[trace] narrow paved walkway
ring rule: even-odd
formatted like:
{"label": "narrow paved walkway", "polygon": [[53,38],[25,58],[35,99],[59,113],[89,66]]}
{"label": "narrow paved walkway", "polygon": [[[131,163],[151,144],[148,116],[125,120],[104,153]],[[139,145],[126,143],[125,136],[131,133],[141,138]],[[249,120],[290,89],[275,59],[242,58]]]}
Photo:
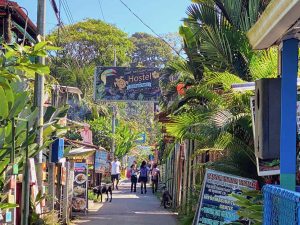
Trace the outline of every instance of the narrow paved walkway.
{"label": "narrow paved walkway", "polygon": [[149,187],[147,194],[140,194],[140,186],[137,187],[137,193],[130,193],[130,183],[124,181],[119,186],[119,191],[113,191],[113,199],[111,203],[107,202],[103,203],[96,203],[90,206],[95,209],[91,209],[86,217],[85,215],[79,220],[74,221],[75,224],[82,225],[151,225],[177,225],[176,215],[173,212],[165,210],[161,206],[160,208],[160,203],[156,196],[154,196]]}

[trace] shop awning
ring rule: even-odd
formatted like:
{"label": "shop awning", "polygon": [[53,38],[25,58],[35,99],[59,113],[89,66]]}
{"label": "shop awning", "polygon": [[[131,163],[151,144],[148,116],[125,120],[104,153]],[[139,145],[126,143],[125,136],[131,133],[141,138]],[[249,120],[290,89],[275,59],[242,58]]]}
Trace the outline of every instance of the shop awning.
{"label": "shop awning", "polygon": [[300,17],[299,13],[300,9],[300,0],[272,0],[267,7],[259,19],[247,34],[248,37],[253,49],[265,49],[270,47],[279,43],[285,35],[294,34],[298,28],[298,22]]}
{"label": "shop awning", "polygon": [[68,155],[66,156],[74,156],[85,155],[89,155],[95,152],[97,150],[94,148],[90,148],[82,147],[78,147],[80,148],[75,148],[69,151]]}

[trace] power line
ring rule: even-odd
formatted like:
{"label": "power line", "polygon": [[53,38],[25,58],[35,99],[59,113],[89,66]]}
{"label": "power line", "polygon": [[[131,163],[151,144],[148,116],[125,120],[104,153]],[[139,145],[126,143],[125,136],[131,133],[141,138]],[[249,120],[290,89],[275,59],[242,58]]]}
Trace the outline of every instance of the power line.
{"label": "power line", "polygon": [[66,15],[67,19],[68,20],[71,25],[72,23],[69,13],[68,15],[68,12],[65,5],[63,1],[61,1],[62,5]]}
{"label": "power line", "polygon": [[136,17],[136,18],[154,34],[161,40],[165,43],[180,57],[184,59],[184,57],[182,57],[178,51],[163,38],[157,33],[155,32],[153,28],[152,28],[143,21],[136,13],[132,11],[130,7],[121,0],[118,0]]}
{"label": "power line", "polygon": [[68,1],[66,0],[64,0],[66,6],[69,12],[69,14],[71,18],[73,24],[75,22],[72,14],[70,8],[68,4]]}
{"label": "power line", "polygon": [[100,8],[103,19],[104,23],[105,21],[105,19],[102,7],[101,0],[98,0],[98,1]]}
{"label": "power line", "polygon": [[73,24],[74,22],[74,20],[71,12],[67,1],[66,0],[62,0],[61,2],[65,12],[68,20],[70,24]]}

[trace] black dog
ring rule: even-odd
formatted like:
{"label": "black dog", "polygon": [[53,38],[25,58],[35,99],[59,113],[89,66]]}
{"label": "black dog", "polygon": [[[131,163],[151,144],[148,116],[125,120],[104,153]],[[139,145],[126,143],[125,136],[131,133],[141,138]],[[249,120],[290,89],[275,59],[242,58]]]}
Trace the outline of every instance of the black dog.
{"label": "black dog", "polygon": [[168,190],[165,190],[163,193],[162,197],[161,206],[162,206],[163,204],[164,208],[170,207],[172,203],[171,204],[172,198],[172,197]]}
{"label": "black dog", "polygon": [[97,193],[97,199],[98,199],[100,195],[101,197],[101,203],[102,201],[102,194],[105,194],[105,192],[107,196],[106,201],[108,201],[109,197],[109,193],[110,195],[110,203],[112,200],[112,185],[102,184],[104,185],[98,186],[93,188],[93,192],[96,196]]}

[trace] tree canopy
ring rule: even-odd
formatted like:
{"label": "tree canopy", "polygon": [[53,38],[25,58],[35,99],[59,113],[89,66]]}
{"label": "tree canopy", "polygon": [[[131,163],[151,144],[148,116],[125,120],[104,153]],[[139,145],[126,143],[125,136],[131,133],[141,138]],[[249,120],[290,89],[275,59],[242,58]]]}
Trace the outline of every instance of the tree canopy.
{"label": "tree canopy", "polygon": [[135,48],[131,55],[132,59],[131,67],[132,66],[157,67],[160,68],[165,66],[167,62],[171,61],[175,56],[173,51],[164,41],[159,38],[158,38],[146,33],[142,33],[138,32],[139,33],[134,33],[130,38],[133,43],[135,47]]}
{"label": "tree canopy", "polygon": [[114,59],[114,48],[116,51],[118,65],[127,65],[130,61],[130,55],[133,49],[133,45],[126,33],[122,31],[113,25],[104,22],[100,20],[92,19],[86,19],[86,20],[70,25],[65,26],[61,31],[55,30],[49,35],[48,39],[56,43],[64,49],[61,53],[56,56],[61,58],[75,60],[80,66],[84,65],[93,64],[105,66],[112,66]]}

